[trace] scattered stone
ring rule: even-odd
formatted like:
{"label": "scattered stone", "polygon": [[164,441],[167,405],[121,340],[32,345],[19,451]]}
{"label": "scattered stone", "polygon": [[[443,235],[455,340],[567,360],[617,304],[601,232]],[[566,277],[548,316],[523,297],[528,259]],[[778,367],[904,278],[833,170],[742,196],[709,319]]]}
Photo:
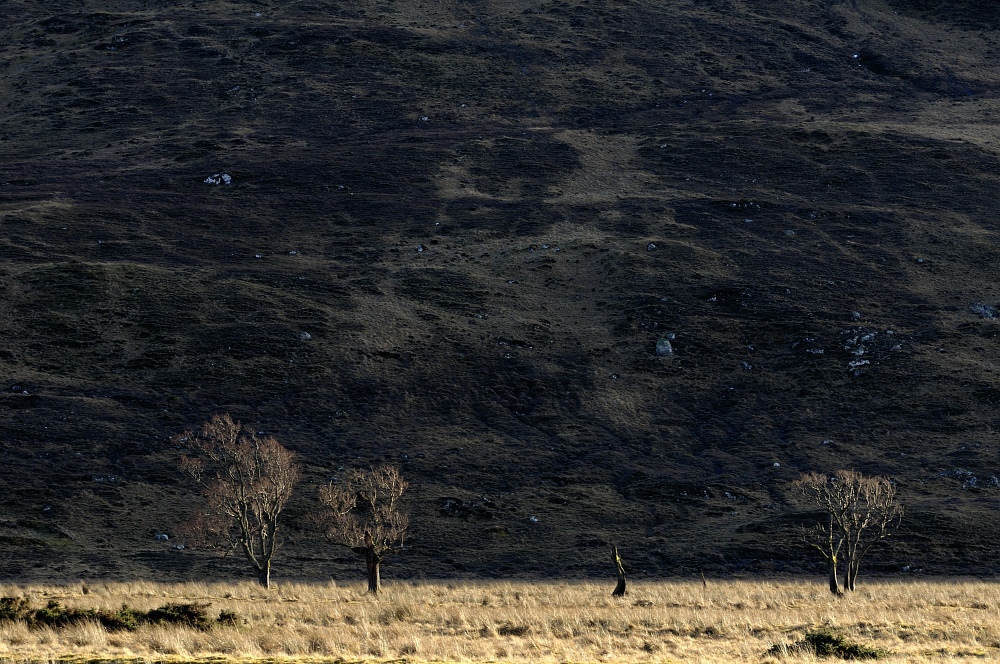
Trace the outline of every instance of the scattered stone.
{"label": "scattered stone", "polygon": [[817,337],[807,336],[793,343],[792,348],[796,349],[801,348],[804,352],[817,355],[824,354],[825,350],[816,346],[818,342]]}
{"label": "scattered stone", "polygon": [[298,253],[298,251],[294,250],[292,250],[288,252],[288,255],[292,256],[296,256]]}
{"label": "scattered stone", "polygon": [[97,482],[116,483],[120,482],[120,477],[112,475],[107,476],[92,476],[92,481]]}
{"label": "scattered stone", "polygon": [[649,243],[648,243],[646,247],[647,251],[653,251],[657,249],[657,245],[655,243],[651,242]]}
{"label": "scattered stone", "polygon": [[529,522],[534,523],[538,523],[539,521],[538,517],[533,515],[528,517]]}
{"label": "scattered stone", "polygon": [[156,535],[156,539],[160,541],[167,541],[170,537],[166,534],[162,533]]}
{"label": "scattered stone", "polygon": [[741,361],[740,366],[741,364],[741,369],[745,371],[752,371],[753,367],[754,366],[750,363],[745,361]]}
{"label": "scattered stone", "polygon": [[[903,350],[903,345],[897,335],[889,329],[883,333],[866,327],[858,327],[842,331],[843,344],[841,348],[855,358],[848,361],[848,370],[852,372],[857,376],[861,374],[861,367],[865,365],[874,366],[884,362],[889,358],[891,353]],[[861,360],[862,356],[872,358],[869,360]]]}
{"label": "scattered stone", "polygon": [[186,548],[185,545],[179,544],[178,545],[174,545],[173,548],[177,550],[183,550]]}
{"label": "scattered stone", "polygon": [[964,469],[958,468],[954,468],[954,469],[942,471],[938,474],[942,477],[950,477],[958,479],[972,477],[973,473]]}
{"label": "scattered stone", "polygon": [[780,468],[781,466],[779,462],[774,462],[773,465],[774,468]]}
{"label": "scattered stone", "polygon": [[305,331],[301,331],[299,335],[299,338],[304,341],[308,341],[312,338],[311,334]]}
{"label": "scattered stone", "polygon": [[673,355],[673,349],[670,340],[664,337],[659,339],[656,344],[655,353],[656,357],[669,357]]}
{"label": "scattered stone", "polygon": [[229,185],[232,183],[233,179],[231,175],[224,172],[211,175],[204,180],[204,184],[215,185]]}
{"label": "scattered stone", "polygon": [[851,314],[852,319],[858,321],[862,319],[862,315],[860,312],[856,311],[852,311]]}
{"label": "scattered stone", "polygon": [[425,246],[421,244],[419,244],[418,246],[417,244],[416,251],[419,253],[421,253],[425,251]]}
{"label": "scattered stone", "polygon": [[975,303],[969,307],[969,312],[980,316],[985,319],[995,319],[998,315],[997,309],[993,306],[981,303]]}

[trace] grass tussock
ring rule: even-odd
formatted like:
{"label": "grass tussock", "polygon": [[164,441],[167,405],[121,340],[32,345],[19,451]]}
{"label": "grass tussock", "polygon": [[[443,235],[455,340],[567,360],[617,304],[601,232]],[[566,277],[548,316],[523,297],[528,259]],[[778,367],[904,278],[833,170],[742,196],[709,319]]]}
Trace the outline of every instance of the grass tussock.
{"label": "grass tussock", "polygon": [[[389,660],[470,662],[663,661],[741,662],[746,661],[810,661],[829,656],[846,659],[887,658],[893,662],[923,662],[948,657],[994,657],[1000,654],[1000,583],[944,582],[870,583],[843,599],[829,595],[821,582],[730,582],[636,582],[624,600],[610,597],[610,584],[543,582],[422,582],[389,584],[379,598],[364,595],[364,587],[298,583],[283,584],[268,591],[249,584],[198,584],[114,583],[79,586],[1,586],[0,659],[25,661],[58,658],[280,660]],[[127,607],[136,624],[124,627],[102,621],[102,615],[118,615]],[[207,606],[219,611],[219,618],[211,619]]]}

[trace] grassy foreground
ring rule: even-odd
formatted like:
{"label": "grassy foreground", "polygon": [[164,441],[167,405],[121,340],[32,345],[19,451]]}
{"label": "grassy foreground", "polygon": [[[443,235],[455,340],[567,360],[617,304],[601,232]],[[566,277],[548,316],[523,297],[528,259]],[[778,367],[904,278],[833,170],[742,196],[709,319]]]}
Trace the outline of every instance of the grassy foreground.
{"label": "grassy foreground", "polygon": [[60,585],[1,585],[0,595],[25,596],[41,606],[51,599],[78,608],[116,608],[125,603],[144,611],[169,602],[211,602],[210,612],[233,611],[241,617],[239,624],[201,631],[187,627],[146,625],[133,632],[109,631],[94,623],[39,629],[16,623],[0,623],[0,657],[3,661],[113,659],[157,660],[358,660],[568,662],[611,661],[817,661],[813,654],[766,655],[774,644],[793,644],[812,629],[829,625],[853,641],[890,651],[887,662],[917,662],[956,658],[992,658],[1000,654],[1000,584],[989,581],[866,582],[856,594],[838,600],[825,591],[821,580],[765,582],[734,581],[634,583],[624,601],[610,598],[611,583],[577,582],[391,582],[379,599],[363,595],[363,585],[290,583],[265,591],[252,585],[213,583],[162,584],[149,582]]}

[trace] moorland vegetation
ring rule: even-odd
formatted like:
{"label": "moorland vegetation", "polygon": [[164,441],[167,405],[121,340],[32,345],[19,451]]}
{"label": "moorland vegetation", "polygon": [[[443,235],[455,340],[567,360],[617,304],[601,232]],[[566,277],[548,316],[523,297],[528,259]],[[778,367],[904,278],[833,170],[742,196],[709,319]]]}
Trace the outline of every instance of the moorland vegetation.
{"label": "moorland vegetation", "polygon": [[873,656],[900,663],[920,663],[995,657],[1000,639],[1000,590],[995,582],[956,580],[870,582],[846,599],[833,596],[816,582],[707,581],[651,581],[635,585],[627,598],[611,598],[608,585],[590,582],[412,581],[389,584],[379,596],[368,595],[365,584],[281,583],[266,591],[254,582],[163,584],[153,582],[0,586],[0,594],[33,597],[39,603],[51,600],[86,611],[127,604],[145,612],[167,603],[206,605],[210,620],[217,611],[231,620],[207,629],[173,623],[144,623],[135,630],[109,630],[91,621],[60,628],[31,626],[23,622],[0,622],[0,657],[22,661],[57,657],[157,661],[236,661],[393,660],[451,662],[662,662],[666,661],[737,662],[817,661],[819,655],[838,657]]}

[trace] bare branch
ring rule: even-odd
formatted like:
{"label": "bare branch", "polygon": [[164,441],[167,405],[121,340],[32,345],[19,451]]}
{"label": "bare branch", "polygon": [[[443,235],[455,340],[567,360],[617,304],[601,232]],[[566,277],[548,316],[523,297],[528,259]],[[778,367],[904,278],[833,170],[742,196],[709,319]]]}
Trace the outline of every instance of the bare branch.
{"label": "bare branch", "polygon": [[886,477],[868,477],[853,470],[841,470],[829,477],[815,473],[805,474],[791,485],[798,495],[807,503],[824,511],[828,517],[828,524],[818,524],[808,542],[823,554],[835,570],[837,553],[842,546],[846,560],[845,588],[853,590],[861,559],[874,544],[890,536],[898,525],[902,515],[902,508],[897,504],[895,485]]}
{"label": "bare branch", "polygon": [[229,548],[239,548],[255,570],[262,585],[268,586],[271,560],[277,547],[276,533],[279,517],[299,477],[299,469],[293,454],[272,437],[263,437],[225,415],[216,415],[196,434],[183,434],[175,439],[192,453],[182,457],[179,464],[183,470],[204,487],[205,511],[194,520],[189,530],[200,535],[201,540],[224,544]]}
{"label": "bare branch", "polygon": [[408,526],[408,518],[401,505],[401,499],[408,486],[395,466],[380,466],[365,470],[349,470],[339,483],[330,482],[319,489],[320,502],[327,508],[325,515],[325,535],[331,542],[345,546],[360,554],[365,555],[369,570],[369,590],[373,593],[378,592],[378,566],[386,557],[403,548]]}

